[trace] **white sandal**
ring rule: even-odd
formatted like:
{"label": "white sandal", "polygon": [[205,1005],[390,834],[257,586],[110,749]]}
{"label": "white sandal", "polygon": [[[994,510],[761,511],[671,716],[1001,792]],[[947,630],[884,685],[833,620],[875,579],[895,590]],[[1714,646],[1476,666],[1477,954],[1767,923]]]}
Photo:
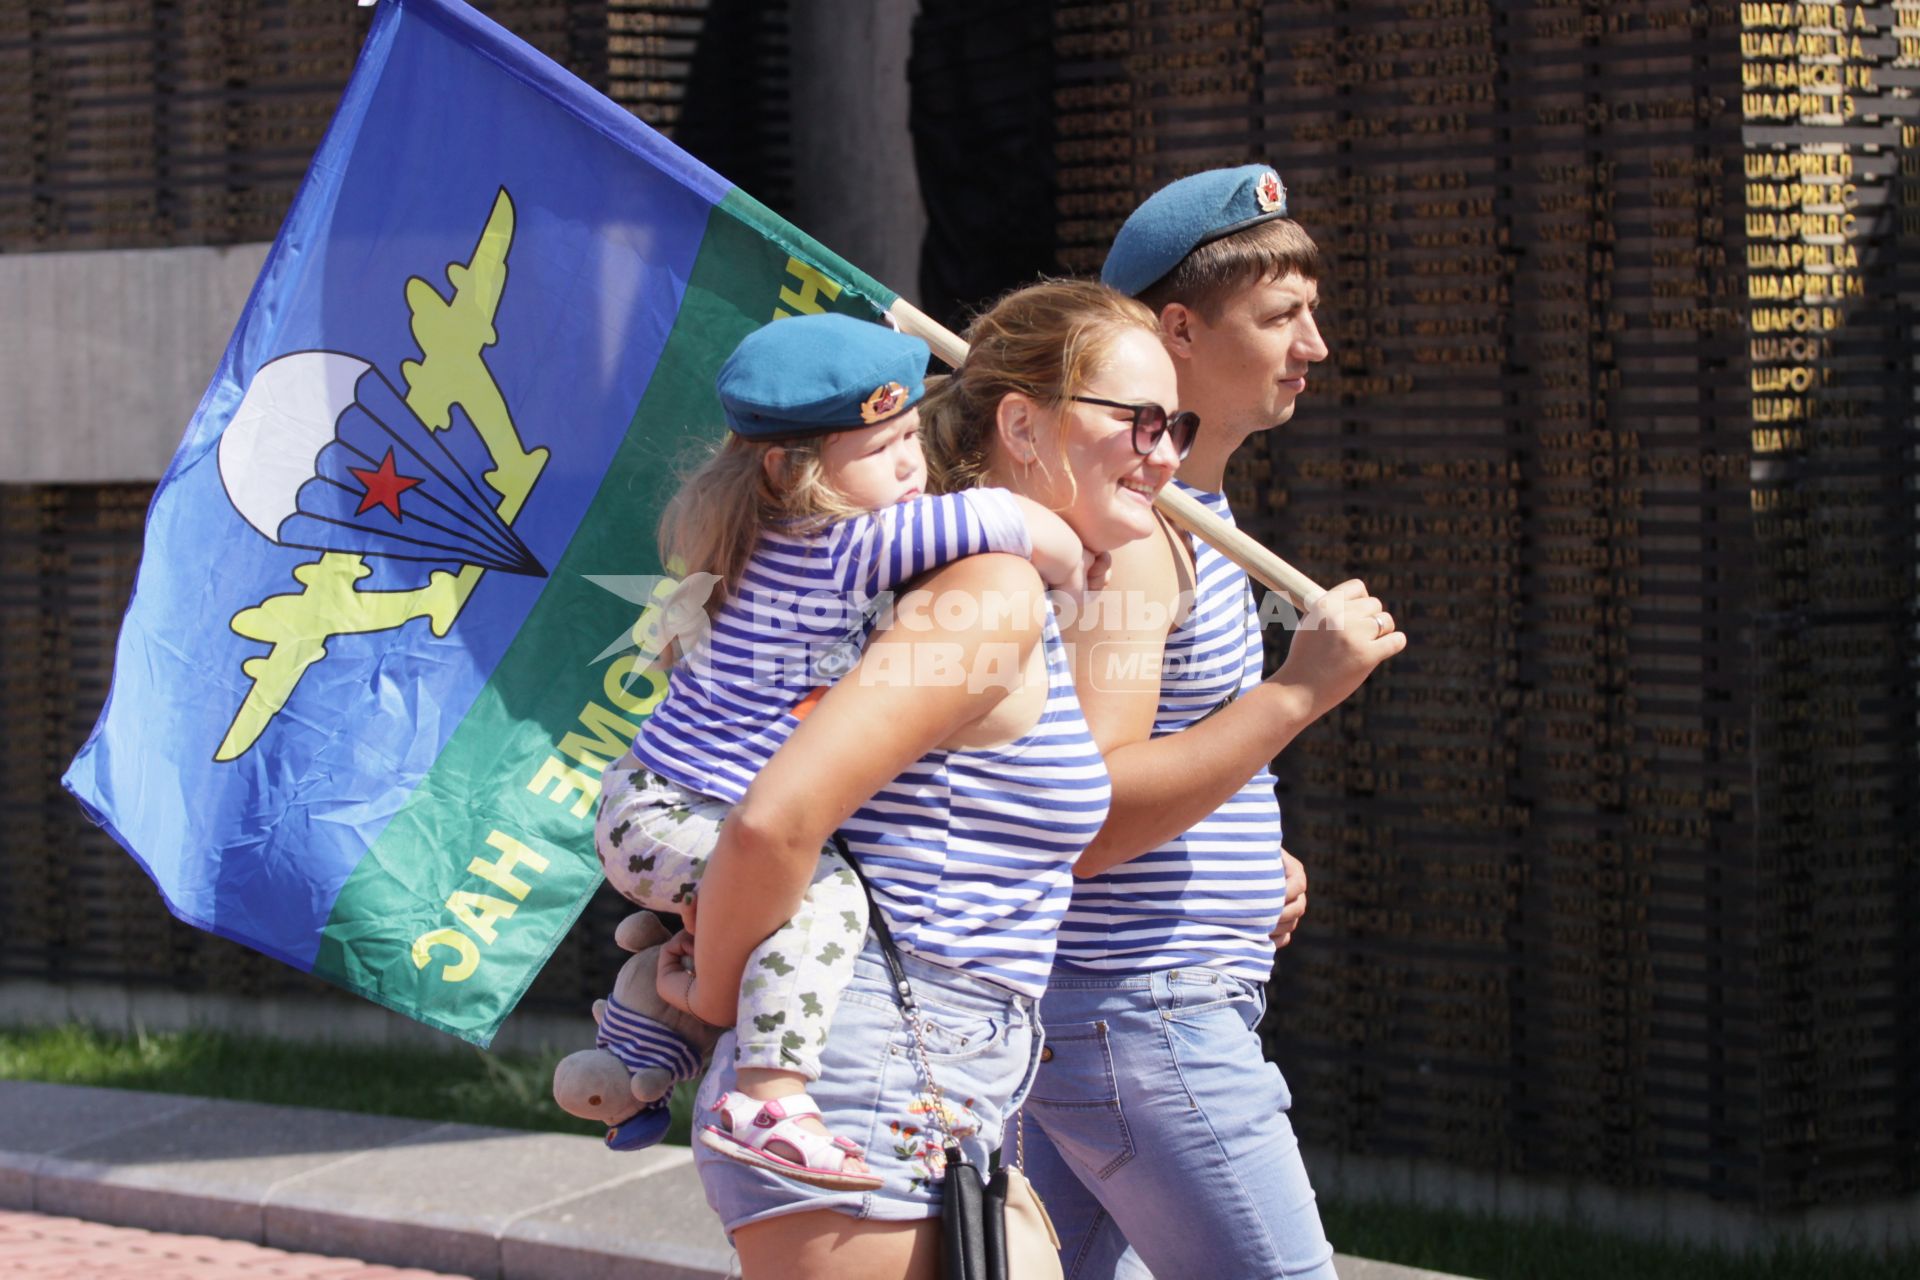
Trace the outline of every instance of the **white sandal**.
{"label": "white sandal", "polygon": [[[739,1161],[826,1189],[867,1191],[879,1189],[883,1180],[875,1174],[845,1171],[849,1159],[865,1159],[861,1148],[841,1136],[816,1133],[794,1122],[801,1117],[822,1115],[817,1104],[805,1093],[763,1102],[730,1091],[721,1095],[711,1108],[721,1116],[726,1127],[704,1124],[700,1137],[704,1146]],[[803,1164],[768,1149],[776,1141],[799,1155]]]}

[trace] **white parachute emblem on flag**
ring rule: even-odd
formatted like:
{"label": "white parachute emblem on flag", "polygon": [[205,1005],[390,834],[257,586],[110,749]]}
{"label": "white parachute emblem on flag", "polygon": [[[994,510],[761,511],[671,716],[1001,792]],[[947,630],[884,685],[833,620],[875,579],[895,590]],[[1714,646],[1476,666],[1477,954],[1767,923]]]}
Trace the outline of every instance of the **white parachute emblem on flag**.
{"label": "white parachute emblem on flag", "polygon": [[256,530],[282,546],[425,562],[467,564],[533,577],[547,572],[491,504],[484,489],[372,363],[333,351],[298,351],[273,360],[257,371],[218,444],[218,462],[223,485],[236,510]]}

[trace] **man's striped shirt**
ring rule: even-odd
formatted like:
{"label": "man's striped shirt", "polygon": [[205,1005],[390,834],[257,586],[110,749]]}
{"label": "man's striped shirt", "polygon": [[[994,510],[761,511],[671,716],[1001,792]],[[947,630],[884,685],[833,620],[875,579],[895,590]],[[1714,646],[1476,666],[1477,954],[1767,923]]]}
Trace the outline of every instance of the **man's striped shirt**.
{"label": "man's striped shirt", "polygon": [[[1205,965],[1257,983],[1270,977],[1275,949],[1269,936],[1285,900],[1285,877],[1280,853],[1282,830],[1273,774],[1264,766],[1226,803],[1175,840],[1100,875],[1078,881],[1061,932],[1059,955],[1062,964],[1104,972],[1140,972]],[[1251,588],[1244,572],[1206,542],[1194,538],[1196,581],[1193,607],[1186,621],[1170,634],[1165,653],[1161,694],[1153,731],[1157,737],[1181,731],[1263,677],[1262,641]],[[1224,495],[1180,486],[1230,524],[1233,515]]]}

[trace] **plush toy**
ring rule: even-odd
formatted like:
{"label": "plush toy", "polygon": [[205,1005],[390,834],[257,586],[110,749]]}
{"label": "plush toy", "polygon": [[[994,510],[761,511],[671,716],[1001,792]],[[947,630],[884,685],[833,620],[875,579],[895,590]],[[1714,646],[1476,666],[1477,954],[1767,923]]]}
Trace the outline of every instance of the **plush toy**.
{"label": "plush toy", "polygon": [[642,911],[626,917],[616,929],[616,944],[633,954],[622,964],[608,998],[595,1002],[593,1011],[598,1030],[595,1048],[570,1054],[556,1066],[553,1088],[555,1100],[567,1113],[608,1124],[607,1145],[615,1150],[635,1150],[655,1144],[664,1136],[670,1121],[668,1101],[674,1082],[696,1077],[722,1031],[666,1004],[656,990],[657,957],[670,932],[652,913]]}

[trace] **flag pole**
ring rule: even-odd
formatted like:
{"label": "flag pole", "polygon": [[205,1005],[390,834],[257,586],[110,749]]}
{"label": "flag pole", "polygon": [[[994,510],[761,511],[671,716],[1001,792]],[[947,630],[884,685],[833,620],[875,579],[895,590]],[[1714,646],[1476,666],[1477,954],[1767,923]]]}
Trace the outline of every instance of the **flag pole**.
{"label": "flag pole", "polygon": [[[1237,528],[1220,519],[1190,495],[1169,485],[1161,490],[1154,501],[1157,508],[1177,526],[1212,545],[1235,564],[1267,586],[1288,595],[1300,608],[1310,608],[1326,592],[1316,582]],[[901,331],[923,339],[940,359],[957,370],[968,355],[967,343],[904,299],[897,299],[887,312]]]}

